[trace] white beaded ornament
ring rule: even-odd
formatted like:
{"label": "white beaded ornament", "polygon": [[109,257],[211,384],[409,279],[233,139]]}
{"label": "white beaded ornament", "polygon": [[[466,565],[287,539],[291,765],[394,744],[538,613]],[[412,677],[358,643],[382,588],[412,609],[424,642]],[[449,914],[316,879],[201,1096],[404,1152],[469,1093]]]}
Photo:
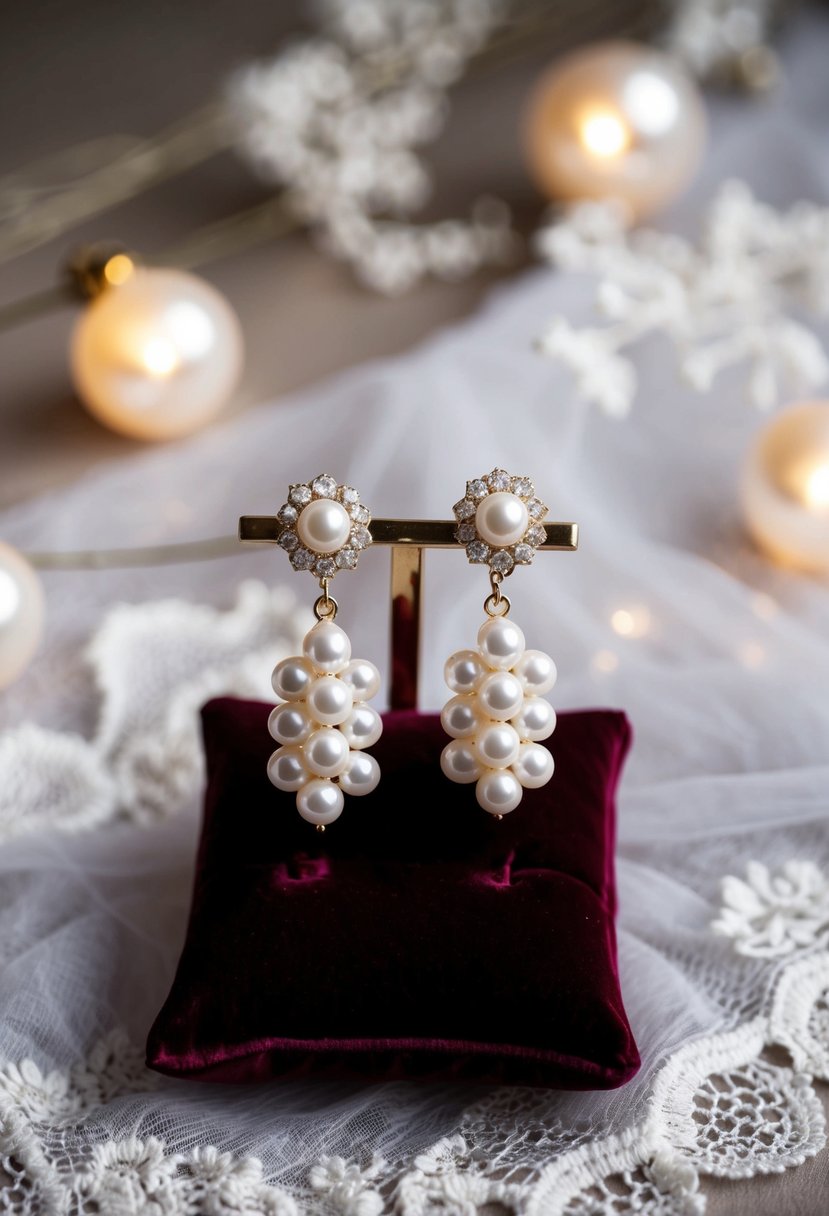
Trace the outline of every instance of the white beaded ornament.
{"label": "white beaded ornament", "polygon": [[360,552],[371,544],[370,513],[353,488],[339,485],[331,475],[323,474],[306,484],[291,486],[288,499],[278,514],[283,527],[278,542],[289,553],[294,569],[308,569],[319,578],[323,593],[314,605],[318,620],[303,640],[303,654],[279,662],[271,677],[274,691],[280,700],[269,717],[269,732],[280,745],[268,761],[268,775],[273,785],[284,792],[295,792],[298,814],[322,831],[342,814],[345,793],[358,797],[373,792],[381,774],[376,760],[364,750],[376,743],[382,732],[381,716],[367,702],[380,691],[380,673],[371,661],[351,658],[351,643],[345,631],[334,622],[338,606],[328,593],[328,581],[341,569],[355,569]]}
{"label": "white beaded ornament", "polygon": [[470,562],[489,564],[492,590],[484,604],[488,618],[478,630],[476,649],[461,650],[450,657],[445,666],[445,680],[453,695],[441,713],[442,726],[451,739],[440,755],[444,776],[459,784],[476,784],[476,799],[483,809],[498,818],[518,807],[524,790],[543,787],[553,776],[554,759],[542,742],[554,732],[556,713],[544,695],[554,687],[557,672],[554,661],[543,651],[527,648],[522,630],[508,618],[509,602],[500,592],[501,580],[519,564],[529,564],[545,536],[542,522],[548,508],[537,498],[530,478],[512,476],[497,468],[488,476],[467,482],[467,496],[455,506],[457,540],[465,546]]}

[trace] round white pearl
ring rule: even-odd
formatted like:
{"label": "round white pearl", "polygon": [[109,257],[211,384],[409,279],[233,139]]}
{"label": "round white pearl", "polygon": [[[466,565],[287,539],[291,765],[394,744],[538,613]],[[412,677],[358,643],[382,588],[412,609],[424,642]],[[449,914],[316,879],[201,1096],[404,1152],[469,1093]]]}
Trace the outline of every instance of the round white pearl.
{"label": "round white pearl", "polygon": [[283,705],[277,706],[271,711],[268,722],[268,728],[271,735],[278,743],[289,746],[303,743],[309,736],[313,728],[313,722],[304,704],[294,703],[290,703]]}
{"label": "round white pearl", "polygon": [[527,148],[530,169],[542,191],[551,198],[571,200],[616,198],[625,201],[634,219],[658,210],[681,192],[694,175],[704,149],[707,125],[704,106],[697,86],[676,59],[651,48],[620,40],[594,44],[563,57],[542,77],[530,99],[526,116]]}
{"label": "round white pearl", "polygon": [[484,660],[491,669],[509,670],[515,665],[525,650],[525,639],[522,630],[507,618],[503,617],[489,618],[479,629],[477,637],[478,645]]}
{"label": "round white pearl", "polygon": [[557,677],[557,668],[552,658],[543,651],[532,649],[526,651],[513,668],[513,673],[521,683],[525,691],[530,695],[542,696],[548,692],[554,687]]}
{"label": "round white pearl", "polygon": [[521,741],[515,729],[510,724],[503,722],[487,724],[480,729],[475,739],[476,754],[483,766],[494,769],[509,768],[518,758]]}
{"label": "round white pearl", "polygon": [[459,784],[468,784],[474,782],[480,777],[482,770],[481,765],[478,760],[473,742],[468,739],[453,739],[442,751],[440,761],[442,772],[450,780]]}
{"label": "round white pearl", "polygon": [[380,768],[375,758],[366,752],[360,751],[352,751],[349,755],[348,763],[340,778],[340,787],[348,794],[355,796],[362,796],[371,793],[378,785],[380,778]]}
{"label": "round white pearl", "polygon": [[351,644],[346,632],[332,621],[320,621],[305,636],[303,643],[303,652],[319,674],[337,674],[347,666],[351,656]]}
{"label": "round white pearl", "polygon": [[529,518],[526,504],[515,494],[504,492],[494,492],[483,498],[476,510],[476,528],[481,538],[493,547],[505,547],[515,544],[521,540],[529,527]]}
{"label": "round white pearl", "polygon": [[797,404],[784,410],[762,429],[752,445],[743,469],[741,494],[744,517],[754,538],[770,556],[783,565],[819,574],[829,574],[829,400]]}
{"label": "round white pearl", "polygon": [[88,410],[107,426],[120,433],[143,440],[160,440],[191,433],[218,414],[237,386],[243,363],[243,344],[239,320],[223,296],[201,278],[177,269],[136,268],[123,284],[107,288],[84,309],[73,331],[70,350],[71,372],[76,392]]}
{"label": "round white pearl", "polygon": [[538,743],[528,742],[521,745],[518,757],[511,767],[513,772],[523,787],[533,789],[541,787],[549,782],[554,772],[554,759],[549,750]]}
{"label": "round white pearl", "polygon": [[453,738],[466,738],[472,736],[479,727],[481,720],[481,715],[476,696],[462,694],[454,697],[445,704],[441,713],[441,723],[446,734]]}
{"label": "round white pearl", "polygon": [[368,748],[378,741],[382,733],[383,726],[381,716],[370,706],[358,703],[354,707],[350,715],[341,726],[342,733],[350,747],[357,749]]}
{"label": "round white pearl", "polygon": [[333,778],[339,776],[344,770],[348,762],[349,754],[349,745],[341,731],[331,727],[322,727],[311,734],[303,747],[303,758],[310,772],[319,777]]}
{"label": "round white pearl", "polygon": [[495,671],[489,673],[482,682],[477,694],[482,711],[490,718],[499,721],[504,721],[513,717],[521,709],[524,699],[524,690],[522,684],[510,671]]}
{"label": "round white pearl", "polygon": [[478,804],[486,811],[495,815],[509,813],[519,805],[523,793],[521,785],[512,772],[503,769],[485,772],[477,782],[476,797]]}
{"label": "round white pearl", "polygon": [[445,680],[448,686],[453,692],[461,694],[474,692],[485,672],[486,668],[480,655],[477,651],[467,649],[454,654],[447,660],[444,670]]}
{"label": "round white pearl", "polygon": [[307,705],[314,720],[325,726],[338,726],[350,715],[353,705],[353,695],[350,687],[336,676],[321,676],[311,685],[307,697]]}
{"label": "round white pearl", "polygon": [[40,583],[34,570],[18,551],[5,543],[0,542],[0,689],[10,685],[27,667],[40,641],[44,616],[44,600]]}
{"label": "round white pearl", "polygon": [[376,666],[371,661],[358,659],[351,661],[341,673],[340,679],[351,688],[354,701],[368,701],[379,692],[381,684],[381,676]]}
{"label": "round white pearl", "polygon": [[271,756],[268,762],[267,769],[269,779],[277,789],[287,792],[294,792],[302,788],[310,780],[310,774],[303,761],[301,750],[297,747],[279,747]]}
{"label": "round white pearl", "polygon": [[542,697],[530,697],[525,699],[522,709],[512,720],[512,724],[518,733],[522,741],[541,741],[547,738],[553,733],[556,722],[556,714],[551,704]]}
{"label": "round white pearl", "polygon": [[309,503],[302,510],[296,525],[297,534],[304,545],[314,552],[322,554],[334,553],[343,547],[348,540],[352,524],[351,519],[343,505],[330,499],[318,499]]}
{"label": "round white pearl", "polygon": [[272,684],[275,694],[283,700],[288,701],[298,701],[304,699],[309,688],[315,677],[314,669],[308,660],[298,656],[292,656],[281,661],[274,670],[272,677]]}
{"label": "round white pearl", "polygon": [[296,800],[297,810],[302,818],[315,825],[327,825],[337,819],[342,812],[344,804],[344,795],[339,786],[326,779],[313,779],[298,792]]}

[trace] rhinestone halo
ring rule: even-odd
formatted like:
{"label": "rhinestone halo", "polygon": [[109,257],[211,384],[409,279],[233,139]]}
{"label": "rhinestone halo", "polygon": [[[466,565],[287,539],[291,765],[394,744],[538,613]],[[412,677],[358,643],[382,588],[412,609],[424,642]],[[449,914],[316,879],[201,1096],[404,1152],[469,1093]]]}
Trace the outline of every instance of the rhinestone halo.
{"label": "rhinestone halo", "polygon": [[[453,509],[456,522],[455,539],[464,546],[470,563],[488,565],[491,571],[505,577],[511,573],[516,565],[530,565],[537,549],[547,538],[542,523],[549,509],[537,496],[532,480],[526,476],[514,476],[498,467],[487,475],[467,481],[465,496],[456,503]],[[480,536],[476,522],[476,514],[479,506],[489,494],[510,493],[521,499],[528,511],[528,524],[525,534],[514,544],[503,547],[493,547]]]}
{"label": "rhinestone halo", "polygon": [[[356,568],[360,554],[372,544],[369,526],[371,519],[370,509],[361,501],[358,491],[351,486],[339,484],[331,474],[322,473],[307,482],[290,485],[286,500],[276,513],[281,526],[277,543],[287,552],[294,570],[311,572],[315,577],[330,579],[341,570],[352,570]],[[351,518],[351,529],[348,538],[340,548],[329,553],[315,553],[301,543],[296,529],[303,511],[309,504],[321,499],[330,499],[341,504]]]}

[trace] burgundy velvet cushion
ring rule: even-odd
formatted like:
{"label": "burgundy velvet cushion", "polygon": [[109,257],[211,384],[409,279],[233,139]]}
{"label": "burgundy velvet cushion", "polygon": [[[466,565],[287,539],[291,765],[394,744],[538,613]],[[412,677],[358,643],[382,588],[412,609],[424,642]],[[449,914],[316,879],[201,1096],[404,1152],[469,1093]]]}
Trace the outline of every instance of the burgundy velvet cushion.
{"label": "burgundy velvet cushion", "polygon": [[571,1088],[610,1088],[633,1076],[640,1062],[619,991],[614,926],[614,793],[631,734],[625,715],[615,711],[562,713],[555,735],[556,774],[546,788],[526,792],[519,808],[499,822],[476,806],[473,787],[452,785],[440,774],[439,757],[445,739],[437,716],[390,712],[381,741],[372,750],[381,765],[382,781],[373,795],[347,799],[343,816],[322,834],[298,816],[293,795],[279,792],[267,780],[266,763],[273,746],[267,730],[268,705],[225,698],[212,701],[202,710],[208,774],[203,827],[188,934],[172,990],[149,1036],[148,1064],[175,1076],[235,1081],[301,1073],[339,1072],[376,1077],[446,1075]]}

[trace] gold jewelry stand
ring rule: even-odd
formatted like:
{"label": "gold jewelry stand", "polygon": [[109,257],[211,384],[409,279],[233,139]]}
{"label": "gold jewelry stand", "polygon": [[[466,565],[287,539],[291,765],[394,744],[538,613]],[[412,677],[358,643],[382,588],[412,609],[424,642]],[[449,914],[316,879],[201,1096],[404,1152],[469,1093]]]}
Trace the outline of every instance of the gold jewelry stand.
{"label": "gold jewelry stand", "polygon": [[[463,547],[454,538],[457,522],[445,520],[407,520],[373,519],[369,526],[373,545],[391,546],[391,654],[392,664],[390,703],[392,709],[415,709],[417,705],[420,642],[421,604],[424,550],[428,548],[454,548],[463,553]],[[277,544],[284,527],[276,516],[241,516],[239,523],[239,538],[243,543]],[[553,521],[544,525],[547,540],[538,548],[544,551],[574,552],[578,546],[578,524]]]}

